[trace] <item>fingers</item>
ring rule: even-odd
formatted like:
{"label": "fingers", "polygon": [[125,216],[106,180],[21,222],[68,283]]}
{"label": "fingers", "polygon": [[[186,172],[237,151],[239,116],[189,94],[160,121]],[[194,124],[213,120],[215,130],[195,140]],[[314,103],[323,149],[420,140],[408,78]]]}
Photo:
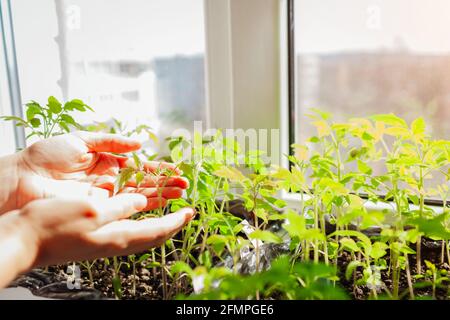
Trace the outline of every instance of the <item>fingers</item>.
{"label": "fingers", "polygon": [[106,152],[121,153],[125,153],[137,150],[141,148],[141,144],[136,140],[119,135],[115,134],[97,133],[93,132],[79,131],[74,134],[84,141],[90,152]]}
{"label": "fingers", "polygon": [[180,198],[183,194],[183,189],[176,187],[172,187],[150,188],[135,188],[127,187],[122,190],[123,193],[139,193],[147,197],[148,198],[154,198],[161,197],[167,199],[175,199]]}
{"label": "fingers", "polygon": [[141,194],[123,194],[110,198],[81,197],[65,198],[57,198],[34,201],[29,204],[25,207],[25,212],[39,215],[39,213],[49,215],[54,215],[54,220],[50,223],[69,224],[80,222],[84,219],[91,220],[94,227],[98,227],[116,220],[128,218],[133,214],[142,211],[147,205],[147,199]]}
{"label": "fingers", "polygon": [[[177,176],[173,177],[157,176],[146,175],[144,179],[140,184],[139,187],[151,188],[156,187],[177,187],[182,189],[186,189],[189,187],[189,183],[186,178]],[[136,187],[137,185],[135,179],[130,179],[126,185],[130,187]]]}
{"label": "fingers", "polygon": [[120,192],[125,193],[138,193],[144,195],[147,199],[147,205],[143,211],[148,211],[167,206],[168,199],[175,199],[180,198],[183,194],[183,189],[175,187],[151,188],[135,188],[127,187]]}
{"label": "fingers", "polygon": [[164,175],[169,176],[177,175],[181,175],[182,171],[174,164],[165,162],[151,161],[149,161],[144,163],[144,170],[151,173],[157,173],[163,171]]}
{"label": "fingers", "polygon": [[175,234],[194,217],[194,211],[190,208],[185,208],[173,213],[159,218],[155,218],[137,221],[127,220],[118,221],[108,224],[89,234],[91,241],[109,248],[108,256],[117,255],[124,255],[141,251],[153,247],[161,245],[166,240]]}
{"label": "fingers", "polygon": [[116,220],[124,219],[129,217],[133,214],[142,211],[147,205],[147,199],[143,195],[137,194],[133,194],[129,193],[127,194],[121,194],[111,198],[107,199],[97,199],[89,201],[91,204],[97,216],[98,221],[100,225],[106,224]]}
{"label": "fingers", "polygon": [[[182,174],[182,171],[174,164],[165,162],[153,161],[145,161],[147,162],[143,162],[143,170],[147,172],[147,173],[151,173],[159,175],[170,176],[178,176]],[[133,159],[128,159],[125,163],[125,167],[129,167],[136,168],[136,165]]]}
{"label": "fingers", "polygon": [[191,208],[184,208],[174,213],[169,214],[159,218],[155,218],[138,221],[132,233],[129,237],[128,241],[145,240],[150,240],[150,237],[153,237],[166,239],[173,235],[174,233],[178,231],[193,218],[194,214],[194,210]]}
{"label": "fingers", "polygon": [[70,180],[57,180],[40,177],[28,177],[24,183],[26,188],[43,190],[41,195],[37,195],[33,198],[27,199],[27,202],[41,198],[51,198],[55,197],[68,198],[77,198],[89,196],[100,198],[107,198],[111,195],[109,191],[100,187],[94,186],[89,182],[81,182]]}
{"label": "fingers", "polygon": [[167,200],[164,198],[148,198],[147,201],[147,206],[141,211],[149,211],[153,210],[167,206]]}

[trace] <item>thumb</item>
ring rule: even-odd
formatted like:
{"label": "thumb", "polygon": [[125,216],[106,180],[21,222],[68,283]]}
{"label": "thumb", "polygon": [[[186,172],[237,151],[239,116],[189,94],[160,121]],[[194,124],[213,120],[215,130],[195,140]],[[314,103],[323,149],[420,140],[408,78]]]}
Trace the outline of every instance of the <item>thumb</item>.
{"label": "thumb", "polygon": [[125,153],[135,151],[141,148],[141,143],[137,140],[122,136],[123,135],[91,132],[81,131],[73,133],[82,140],[83,140],[88,148],[89,152],[102,152]]}

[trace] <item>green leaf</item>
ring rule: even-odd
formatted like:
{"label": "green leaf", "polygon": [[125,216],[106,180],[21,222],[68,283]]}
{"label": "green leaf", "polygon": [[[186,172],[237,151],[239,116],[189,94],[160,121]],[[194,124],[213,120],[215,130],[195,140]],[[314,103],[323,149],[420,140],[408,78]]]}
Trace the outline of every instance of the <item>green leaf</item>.
{"label": "green leaf", "polygon": [[357,161],[358,170],[363,173],[369,175],[371,175],[373,171],[371,167],[362,161],[360,160]]}
{"label": "green leaf", "polygon": [[320,116],[323,120],[327,120],[331,118],[331,113],[323,111],[319,109],[315,108],[309,108],[309,110],[310,110],[314,113]]}
{"label": "green leaf", "polygon": [[371,242],[369,238],[364,234],[360,232],[351,230],[338,230],[329,235],[328,237],[331,238],[337,235],[338,236],[351,237],[355,237],[359,239],[363,244],[365,247],[366,248],[370,248],[371,246]]}
{"label": "green leaf", "polygon": [[354,252],[359,252],[360,250],[360,248],[359,248],[354,240],[350,238],[343,238],[339,240],[343,248],[349,251]]}
{"label": "green leaf", "polygon": [[387,253],[388,245],[382,242],[377,241],[372,245],[372,249],[370,251],[370,255],[373,259],[377,260],[383,257]]}
{"label": "green leaf", "polygon": [[316,128],[318,135],[319,139],[320,138],[330,135],[331,131],[331,129],[327,122],[321,120],[319,121],[312,122],[312,123]]}
{"label": "green leaf", "polygon": [[410,136],[410,133],[408,129],[407,128],[399,127],[390,127],[384,130],[386,134],[398,137],[406,137]]}
{"label": "green leaf", "polygon": [[266,224],[268,221],[268,215],[267,211],[261,208],[256,208],[258,209],[254,210],[254,214],[260,219],[262,219]]}
{"label": "green leaf", "polygon": [[136,262],[136,264],[140,264],[140,263],[144,262],[144,261],[149,259],[151,255],[147,253],[148,254],[144,254],[141,256],[140,257]]}
{"label": "green leaf", "polygon": [[191,267],[186,263],[181,261],[176,261],[170,268],[171,274],[174,275],[182,273],[185,273],[192,277],[194,274],[194,273]]}
{"label": "green leaf", "polygon": [[382,114],[374,115],[370,117],[372,120],[377,121],[383,122],[389,125],[393,126],[397,126],[405,128],[407,128],[407,124],[406,121],[399,117],[391,113],[392,114]]}
{"label": "green leaf", "polygon": [[357,267],[364,266],[364,265],[361,261],[355,260],[356,261],[351,261],[347,266],[346,273],[345,271],[345,276],[348,281],[352,278],[351,277],[356,269]]}
{"label": "green leaf", "polygon": [[142,171],[138,171],[140,172],[137,172],[135,177],[136,181],[136,185],[139,187],[143,180],[144,180],[145,176],[145,175]]}
{"label": "green leaf", "polygon": [[242,174],[243,173],[234,167],[227,166],[223,166],[223,167],[215,171],[214,174],[219,177],[228,179],[232,181],[239,182],[243,182],[247,178]]}
{"label": "green leaf", "polygon": [[76,126],[78,125],[72,116],[71,116],[67,114],[61,114],[61,120],[62,120],[67,123],[71,125]]}
{"label": "green leaf", "polygon": [[117,194],[122,188],[132,177],[135,172],[136,171],[132,168],[128,168],[130,167],[122,169],[114,185],[114,194]]}
{"label": "green leaf", "polygon": [[137,169],[141,169],[142,167],[142,163],[139,157],[136,153],[132,153],[133,159]]}
{"label": "green leaf", "polygon": [[62,105],[54,96],[50,96],[48,99],[48,103],[47,105],[51,111],[52,112],[56,114],[60,113],[62,110]]}
{"label": "green leaf", "polygon": [[95,111],[81,100],[79,99],[73,99],[73,100],[66,102],[64,106],[64,109],[70,111],[77,110],[81,112],[85,112],[86,110],[87,109],[93,112]]}
{"label": "green leaf", "polygon": [[40,119],[36,118],[34,118],[29,121],[33,128],[36,128],[40,127],[41,123]]}
{"label": "green leaf", "polygon": [[217,254],[218,255],[220,256],[224,249],[227,242],[228,242],[228,238],[226,236],[222,235],[216,235],[218,234],[210,236],[207,240],[207,244],[212,246]]}
{"label": "green leaf", "polygon": [[70,129],[65,122],[59,122],[59,124],[58,124],[62,130],[68,133],[70,132]]}
{"label": "green leaf", "polygon": [[425,132],[426,125],[424,120],[421,116],[413,121],[411,125],[411,129],[414,135],[423,135]]}
{"label": "green leaf", "polygon": [[19,117],[13,116],[2,116],[0,119],[3,119],[5,121],[15,121],[17,126],[18,125],[21,124],[22,126],[29,127],[30,125],[23,119]]}
{"label": "green leaf", "polygon": [[369,141],[374,140],[374,137],[370,134],[368,132],[364,132],[362,135],[362,139],[366,141]]}
{"label": "green leaf", "polygon": [[151,268],[160,267],[161,265],[161,263],[156,261],[151,261],[147,263],[145,267],[147,268]]}
{"label": "green leaf", "polygon": [[278,244],[283,242],[281,238],[277,235],[269,231],[257,230],[256,230],[250,234],[249,237],[252,239],[256,239],[261,240],[264,242],[272,243],[276,243]]}
{"label": "green leaf", "polygon": [[40,114],[42,114],[42,107],[38,104],[35,102],[31,102],[26,105],[27,106],[26,117],[27,115],[27,120],[29,121],[35,117],[35,115]]}
{"label": "green leaf", "polygon": [[122,297],[122,285],[119,277],[117,276],[112,279],[113,288],[115,295],[118,299],[121,299]]}
{"label": "green leaf", "polygon": [[427,237],[435,237],[444,240],[450,240],[450,231],[445,225],[448,215],[448,213],[444,213],[430,219],[425,218],[421,217],[408,220],[408,222],[418,227],[419,231],[424,233]]}

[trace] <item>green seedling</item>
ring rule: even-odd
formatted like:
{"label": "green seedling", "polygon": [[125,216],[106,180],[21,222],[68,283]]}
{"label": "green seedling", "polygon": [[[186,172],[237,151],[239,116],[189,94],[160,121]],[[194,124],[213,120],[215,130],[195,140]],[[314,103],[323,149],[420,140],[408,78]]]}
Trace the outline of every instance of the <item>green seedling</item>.
{"label": "green seedling", "polygon": [[415,283],[414,287],[417,288],[432,287],[432,298],[436,300],[436,291],[438,288],[447,289],[450,285],[450,279],[448,271],[444,269],[439,270],[436,265],[425,259],[425,264],[427,268],[425,273],[416,275],[415,278],[420,281]]}
{"label": "green seedling", "polygon": [[50,96],[46,105],[44,107],[35,101],[28,102],[26,105],[26,118],[21,118],[13,116],[4,116],[0,118],[6,121],[14,121],[16,125],[24,127],[30,131],[26,138],[28,139],[34,136],[36,136],[41,139],[45,139],[52,136],[70,132],[71,128],[83,130],[83,126],[76,121],[72,115],[76,112],[80,112],[93,111],[93,109],[84,103],[82,100],[74,99],[63,104],[54,97]]}

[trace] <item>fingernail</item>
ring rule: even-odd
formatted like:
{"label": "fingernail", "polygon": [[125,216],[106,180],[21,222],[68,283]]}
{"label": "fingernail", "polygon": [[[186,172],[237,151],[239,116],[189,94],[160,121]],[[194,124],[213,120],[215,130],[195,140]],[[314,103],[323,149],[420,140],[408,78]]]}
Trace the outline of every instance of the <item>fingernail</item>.
{"label": "fingernail", "polygon": [[190,221],[195,215],[195,211],[194,209],[190,209],[189,211],[188,209],[187,215]]}

